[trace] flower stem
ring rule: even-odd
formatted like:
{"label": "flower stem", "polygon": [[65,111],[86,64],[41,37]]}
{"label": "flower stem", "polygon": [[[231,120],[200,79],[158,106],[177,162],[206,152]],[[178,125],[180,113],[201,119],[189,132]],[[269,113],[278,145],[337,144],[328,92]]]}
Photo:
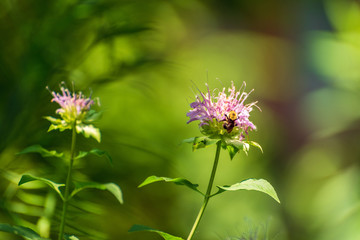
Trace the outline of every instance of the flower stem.
{"label": "flower stem", "polygon": [[63,239],[65,224],[67,210],[69,198],[69,194],[71,182],[72,168],[74,159],[76,140],[76,123],[73,124],[72,133],[71,151],[70,154],[70,162],[67,177],[65,187],[65,192],[63,202],[63,208],[60,226],[59,235],[58,240],[63,240]]}
{"label": "flower stem", "polygon": [[211,196],[211,191],[214,180],[217,167],[220,153],[221,147],[221,142],[220,140],[217,144],[217,148],[214,162],[213,167],[208,185],[206,193],[204,197],[204,200],[197,217],[191,230],[187,239],[187,240],[191,240],[199,224],[207,205],[209,200]]}

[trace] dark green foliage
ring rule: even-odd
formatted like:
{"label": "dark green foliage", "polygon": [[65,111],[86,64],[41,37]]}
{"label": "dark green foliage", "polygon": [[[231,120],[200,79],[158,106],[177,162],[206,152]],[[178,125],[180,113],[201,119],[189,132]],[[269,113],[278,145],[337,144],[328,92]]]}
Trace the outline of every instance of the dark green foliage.
{"label": "dark green foliage", "polygon": [[50,180],[44,178],[32,176],[30,175],[23,175],[20,180],[18,184],[19,186],[25,183],[37,180],[42,182],[46,184],[52,188],[63,200],[64,198],[62,192],[60,191],[60,187],[64,187],[66,185],[64,184],[58,184]]}
{"label": "dark green foliage", "polygon": [[61,158],[65,155],[63,153],[59,153],[54,150],[48,150],[39,145],[34,145],[29,147],[28,147],[18,153],[19,154],[34,153],[38,153],[43,157],[54,157]]}
{"label": "dark green foliage", "polygon": [[203,195],[204,195],[198,188],[199,185],[198,184],[194,184],[187,180],[182,178],[170,178],[164,177],[150,176],[141,183],[138,187],[142,187],[144,186],[152,183],[161,181],[170,182],[174,183],[178,185],[182,185],[186,186],[191,189]]}
{"label": "dark green foliage", "polygon": [[42,238],[34,231],[32,229],[21,226],[14,226],[7,224],[0,224],[0,231],[11,233],[21,236],[25,239],[30,240],[50,240],[48,239]]}
{"label": "dark green foliage", "polygon": [[112,158],[109,153],[103,150],[97,149],[93,149],[87,152],[83,151],[80,151],[78,155],[74,158],[77,159],[83,158],[85,157],[89,154],[91,154],[95,155],[99,157],[105,156],[108,160],[111,165],[113,164]]}
{"label": "dark green foliage", "polygon": [[[4,176],[14,171],[20,174],[31,171],[33,175],[23,176],[20,184],[30,181],[39,180],[56,190],[61,197],[61,192],[55,182],[64,182],[66,174],[66,160],[63,154],[49,149],[69,149],[68,138],[66,131],[62,133],[53,132],[45,134],[49,124],[42,116],[50,115],[55,116],[56,105],[50,103],[51,96],[45,86],[53,90],[58,89],[59,82],[64,81],[70,86],[72,81],[85,92],[96,92],[96,89],[112,82],[122,81],[124,77],[135,72],[140,72],[162,63],[161,55],[145,46],[139,36],[154,31],[148,22],[153,16],[152,11],[158,7],[157,1],[117,1],[112,0],[98,1],[37,1],[31,0],[26,2],[0,1],[0,8],[0,83],[0,111],[7,114],[0,114],[0,133],[2,137],[0,144],[0,168],[4,170]],[[21,225],[31,224],[34,228],[39,227],[37,220],[42,218],[44,208],[24,204],[21,199],[27,194],[32,194],[45,202],[43,195],[52,190],[44,188],[30,189],[16,189],[15,182],[19,181],[20,176],[15,176],[10,184],[6,181],[2,181],[1,192],[7,191],[1,202],[0,216],[4,212],[9,221]],[[99,47],[103,47],[106,58],[110,62],[108,69],[100,74],[92,75],[84,66],[89,56]],[[107,237],[97,233],[91,225],[97,221],[89,221],[89,217],[79,217],[75,224],[87,226],[78,230],[82,239],[93,236],[97,239],[103,239]],[[119,40],[131,41],[132,45],[124,47],[131,52],[135,51],[130,59],[114,54],[114,48]],[[97,176],[109,176],[109,170],[95,167],[101,171],[94,176],[84,177],[81,172],[82,168],[80,164],[79,181],[88,182],[99,180]],[[121,193],[117,186],[104,184],[95,188],[111,191],[119,201],[122,201]],[[15,156],[14,154],[30,144],[39,142],[42,146],[35,145],[25,149],[21,153],[37,153],[50,159],[40,159],[31,155],[23,156]],[[112,163],[111,155],[97,148],[86,153],[82,152],[77,157],[83,157],[88,154],[98,156],[104,156]],[[88,113],[87,123],[98,121],[101,114]],[[58,221],[56,215],[49,218],[52,226],[51,230],[56,232]],[[28,209],[20,214],[16,207],[19,200],[22,207]],[[51,181],[33,176],[54,176]],[[73,209],[69,217],[74,218],[78,213]],[[93,199],[101,198],[101,194],[94,194]],[[99,134],[86,135],[100,139]],[[32,216],[31,212],[38,213],[37,217]],[[85,133],[84,128],[79,130]]]}

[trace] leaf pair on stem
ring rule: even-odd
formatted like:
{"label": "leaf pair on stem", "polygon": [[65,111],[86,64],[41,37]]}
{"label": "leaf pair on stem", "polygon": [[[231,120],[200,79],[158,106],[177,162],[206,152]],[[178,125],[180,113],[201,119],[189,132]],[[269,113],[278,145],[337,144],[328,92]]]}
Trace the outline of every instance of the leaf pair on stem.
{"label": "leaf pair on stem", "polygon": [[[207,137],[197,137],[189,139],[183,141],[192,144],[194,150],[207,147],[216,143],[217,147],[213,168],[206,193],[201,192],[198,188],[199,184],[195,184],[184,178],[174,178],[151,176],[145,179],[138,187],[142,187],[155,182],[163,182],[172,183],[185,186],[194,191],[201,194],[204,198],[203,204],[187,239],[187,240],[191,240],[200,222],[209,200],[213,197],[227,191],[248,190],[252,190],[262,192],[270,196],[279,203],[281,203],[272,185],[267,181],[263,179],[247,179],[229,186],[228,185],[222,186],[217,186],[218,191],[214,193],[211,193],[219,158],[221,148],[228,149],[231,159],[233,158],[235,154],[241,150],[245,151],[246,154],[249,149],[250,145],[257,147],[262,150],[261,146],[254,142],[243,142],[240,144],[237,142],[223,141],[220,139],[211,139]],[[134,225],[128,232],[147,231],[158,233],[164,240],[179,240],[183,239],[158,230],[153,229],[146,226],[138,225]]]}
{"label": "leaf pair on stem", "polygon": [[[74,182],[74,189],[69,193],[67,197],[65,196],[64,189],[67,186],[64,184],[60,184],[48,179],[25,174],[21,178],[18,184],[19,186],[26,183],[33,181],[39,181],[47,185],[51,188],[57,193],[64,203],[68,201],[81,191],[87,189],[96,189],[109,191],[110,193],[114,195],[117,200],[121,203],[123,203],[123,199],[121,190],[119,186],[114,183],[105,183],[105,184],[93,182]],[[44,157],[54,157],[62,159],[65,159],[63,153],[59,153],[54,150],[48,150],[44,148],[39,145],[33,145],[23,150],[18,154],[33,153],[38,153]],[[110,155],[105,151],[97,149],[93,149],[87,152],[81,150],[78,155],[73,159],[78,160],[90,154],[92,154],[100,157],[105,156],[109,161],[112,165],[112,159]],[[18,225],[14,227],[19,227]],[[19,234],[22,232],[20,230]]]}

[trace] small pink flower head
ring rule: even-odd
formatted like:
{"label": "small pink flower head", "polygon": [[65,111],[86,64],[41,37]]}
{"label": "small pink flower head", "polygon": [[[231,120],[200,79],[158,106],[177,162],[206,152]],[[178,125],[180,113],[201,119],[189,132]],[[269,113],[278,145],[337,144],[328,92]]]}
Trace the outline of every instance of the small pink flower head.
{"label": "small pink flower head", "polygon": [[256,129],[256,127],[249,119],[250,113],[257,102],[253,102],[248,104],[243,103],[245,102],[252,90],[248,93],[244,92],[245,81],[240,89],[237,92],[233,83],[226,93],[225,88],[216,95],[212,95],[207,85],[208,90],[205,94],[200,91],[200,96],[196,95],[196,101],[190,104],[191,110],[186,114],[190,118],[187,123],[198,120],[200,121],[199,125],[203,134],[213,138],[229,138],[239,140],[244,140],[244,133],[248,134],[248,131]]}
{"label": "small pink flower head", "polygon": [[50,102],[55,102],[59,104],[60,108],[56,110],[56,113],[59,114],[64,121],[69,124],[76,122],[80,123],[84,120],[86,115],[89,111],[94,102],[90,97],[88,98],[83,95],[82,92],[75,93],[71,93],[67,88],[65,88],[63,82],[60,88],[62,93],[57,93],[53,91],[51,93],[54,98]]}

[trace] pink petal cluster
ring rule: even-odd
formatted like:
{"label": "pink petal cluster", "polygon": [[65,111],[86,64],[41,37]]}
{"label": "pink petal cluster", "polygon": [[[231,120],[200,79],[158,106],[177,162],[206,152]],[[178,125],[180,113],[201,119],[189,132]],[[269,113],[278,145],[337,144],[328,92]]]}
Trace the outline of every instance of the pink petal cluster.
{"label": "pink petal cluster", "polygon": [[[200,97],[198,94],[196,97],[196,101],[190,104],[191,110],[186,114],[190,118],[188,123],[198,120],[200,121],[199,127],[202,127],[206,125],[210,125],[214,119],[220,123],[226,121],[226,115],[227,117],[232,110],[237,114],[237,118],[234,122],[236,128],[237,126],[241,132],[248,133],[248,130],[253,130],[257,128],[249,119],[250,113],[257,102],[253,102],[249,104],[244,104],[245,101],[253,90],[248,93],[243,91],[246,85],[244,82],[241,88],[237,92],[233,82],[232,81],[232,86],[228,89],[227,94],[225,88],[220,92],[218,92],[218,95],[211,95],[210,91],[208,86],[206,84],[208,92],[204,94],[200,90]],[[217,125],[222,126],[221,123]]]}
{"label": "pink petal cluster", "polygon": [[59,104],[60,108],[55,111],[67,122],[73,122],[77,120],[82,120],[87,112],[89,111],[91,106],[94,102],[91,97],[87,98],[81,92],[77,93],[71,93],[68,89],[61,85],[61,93],[51,92],[53,98],[50,102],[55,102]]}

